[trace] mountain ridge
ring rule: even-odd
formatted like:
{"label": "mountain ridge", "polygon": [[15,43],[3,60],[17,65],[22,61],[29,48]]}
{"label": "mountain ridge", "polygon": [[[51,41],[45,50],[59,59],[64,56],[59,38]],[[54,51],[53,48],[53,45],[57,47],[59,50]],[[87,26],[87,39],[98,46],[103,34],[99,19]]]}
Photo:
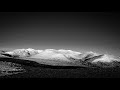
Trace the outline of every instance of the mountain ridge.
{"label": "mountain ridge", "polygon": [[37,50],[30,48],[26,49],[16,49],[12,51],[5,51],[1,50],[0,54],[4,56],[15,58],[22,58],[22,57],[26,58],[30,57],[28,58],[44,59],[53,60],[58,60],[72,62],[81,61],[93,63],[101,62],[106,63],[110,63],[114,61],[115,61],[119,62],[120,60],[113,56],[114,55],[101,54],[90,51],[91,52],[85,52],[83,53],[70,50],[61,49],[57,50],[53,49]]}

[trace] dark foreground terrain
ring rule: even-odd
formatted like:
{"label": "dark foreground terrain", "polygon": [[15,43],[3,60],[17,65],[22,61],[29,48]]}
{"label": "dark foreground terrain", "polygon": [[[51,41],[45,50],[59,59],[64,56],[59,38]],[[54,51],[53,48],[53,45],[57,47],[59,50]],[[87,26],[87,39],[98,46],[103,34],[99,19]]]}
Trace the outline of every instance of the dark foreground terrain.
{"label": "dark foreground terrain", "polygon": [[88,67],[72,66],[54,66],[42,64],[37,63],[32,61],[26,60],[15,59],[9,58],[0,58],[0,78],[119,78],[120,76],[120,69],[119,67],[105,68],[95,67],[97,68]]}

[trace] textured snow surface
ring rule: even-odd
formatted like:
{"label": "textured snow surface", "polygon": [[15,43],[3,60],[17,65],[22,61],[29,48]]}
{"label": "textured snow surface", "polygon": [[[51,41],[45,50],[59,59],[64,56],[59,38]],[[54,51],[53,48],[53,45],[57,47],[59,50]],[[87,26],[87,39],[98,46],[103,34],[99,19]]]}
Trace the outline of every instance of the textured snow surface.
{"label": "textured snow surface", "polygon": [[44,59],[53,60],[57,60],[70,61],[72,57],[73,60],[83,60],[87,58],[87,59],[91,59],[97,56],[103,55],[104,56],[97,58],[92,60],[94,61],[91,62],[99,62],[97,61],[102,62],[109,62],[116,61],[120,61],[120,58],[117,58],[112,55],[105,54],[101,54],[90,51],[91,52],[85,52],[83,53],[75,51],[62,49],[57,50],[53,49],[37,50],[30,48],[26,49],[17,49],[12,51],[6,52],[4,53],[9,54],[14,56],[23,57],[27,57],[31,58]]}
{"label": "textured snow surface", "polygon": [[32,55],[39,54],[40,50],[38,51],[39,50],[35,50],[33,49],[30,48],[26,49],[18,49],[8,52],[5,53],[12,55],[17,55],[21,57],[31,56]]}
{"label": "textured snow surface", "polygon": [[112,55],[105,55],[101,58],[96,59],[92,62],[99,62],[97,61],[106,62],[110,62],[115,61],[119,61],[119,59],[117,59]]}

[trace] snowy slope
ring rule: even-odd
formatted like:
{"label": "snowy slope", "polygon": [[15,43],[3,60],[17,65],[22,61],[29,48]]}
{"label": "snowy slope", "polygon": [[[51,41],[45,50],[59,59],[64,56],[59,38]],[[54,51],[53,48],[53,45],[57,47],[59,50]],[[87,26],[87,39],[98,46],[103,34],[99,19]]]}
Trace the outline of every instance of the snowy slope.
{"label": "snowy slope", "polygon": [[106,54],[102,57],[94,60],[93,62],[99,62],[97,61],[104,62],[109,62],[116,61],[120,61],[119,59],[115,59],[117,58],[112,55],[106,55]]}
{"label": "snowy slope", "polygon": [[41,51],[39,50],[40,51],[36,50],[33,49],[30,48],[26,49],[18,49],[8,52],[6,52],[7,54],[14,55],[21,57],[26,57],[34,55],[39,53]]}
{"label": "snowy slope", "polygon": [[31,58],[36,58],[43,59],[56,60],[67,60],[68,62],[68,59],[66,57],[65,58],[63,54],[56,52],[55,52],[51,50],[46,50],[44,51],[43,51],[36,55],[31,56]]}

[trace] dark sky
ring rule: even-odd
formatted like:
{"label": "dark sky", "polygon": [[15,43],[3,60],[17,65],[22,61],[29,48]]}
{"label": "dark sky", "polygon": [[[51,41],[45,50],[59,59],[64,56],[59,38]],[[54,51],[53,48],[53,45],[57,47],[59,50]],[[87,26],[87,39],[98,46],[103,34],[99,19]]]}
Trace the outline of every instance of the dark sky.
{"label": "dark sky", "polygon": [[69,49],[77,51],[93,51],[101,53],[101,52],[104,53],[109,52],[107,53],[113,54],[120,55],[120,39],[119,41],[120,35],[120,13],[100,12],[0,12],[0,48],[3,49],[12,49],[23,48],[44,49],[52,49],[50,48],[57,49]]}

